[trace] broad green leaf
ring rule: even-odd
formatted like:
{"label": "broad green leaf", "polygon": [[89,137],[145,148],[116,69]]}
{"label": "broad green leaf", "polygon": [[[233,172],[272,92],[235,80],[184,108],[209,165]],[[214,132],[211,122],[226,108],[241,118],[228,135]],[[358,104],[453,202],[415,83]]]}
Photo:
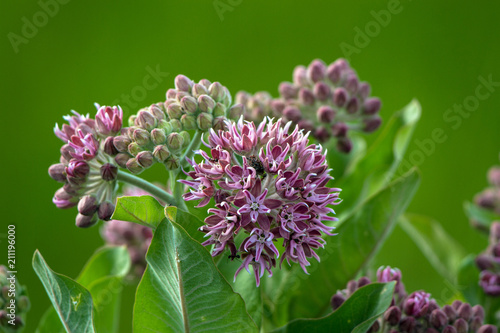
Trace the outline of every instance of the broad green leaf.
{"label": "broad green leaf", "polygon": [[405,214],[399,219],[399,224],[402,228],[415,243],[422,252],[432,266],[445,278],[450,282],[455,283],[459,267],[463,258],[465,257],[465,251],[461,245],[446,232],[438,222],[425,216],[413,214]]}
{"label": "broad green leaf", "polygon": [[327,244],[324,248],[317,251],[321,259],[320,263],[310,259],[311,264],[308,268],[309,276],[300,271],[299,265],[294,266],[297,282],[291,289],[290,293],[295,295],[290,302],[291,318],[316,318],[324,314],[329,305],[330,297],[339,289],[344,289],[348,281],[356,277],[375,255],[392,231],[399,217],[403,213],[413,197],[420,182],[419,174],[413,169],[403,177],[395,181],[370,199],[336,229],[338,235],[333,237],[327,237]]}
{"label": "broad green leaf", "polygon": [[[91,292],[92,297],[95,310],[95,316],[94,320],[96,331],[100,333],[108,333],[117,332],[119,321],[119,303],[123,284],[123,280],[130,268],[130,258],[127,248],[123,247],[105,247],[98,249],[88,261],[76,281]],[[64,332],[64,329],[53,307],[51,307],[46,312],[40,322],[37,333],[49,333]]]}
{"label": "broad green leaf", "polygon": [[173,206],[166,206],[165,209],[165,217],[170,221],[175,222],[181,226],[190,236],[200,243],[204,242],[206,239],[204,238],[205,234],[198,229],[205,224],[204,222],[194,215],[184,211],[180,210]]}
{"label": "broad green leaf", "polygon": [[145,196],[128,196],[118,197],[115,211],[111,219],[126,221],[140,224],[151,228],[155,230],[159,223],[165,218],[164,213],[164,208],[154,197],[145,195]]}
{"label": "broad green leaf", "polygon": [[211,256],[205,248],[187,234],[185,230],[176,223],[165,219],[157,228],[147,255],[148,266],[139,286],[134,307],[134,332],[138,333],[155,331],[156,332],[256,332],[257,328],[245,309],[245,305],[240,295],[236,294],[215,266]]}
{"label": "broad green leaf", "polygon": [[284,327],[274,331],[277,333],[301,333],[324,332],[347,333],[365,333],[370,328],[377,318],[387,310],[391,303],[395,285],[394,281],[389,283],[375,283],[369,284],[359,289],[344,302],[341,307],[326,317],[318,319],[298,319],[291,322]]}
{"label": "broad green leaf", "polygon": [[464,209],[466,214],[476,227],[486,232],[490,232],[489,231],[492,221],[500,221],[500,215],[478,206],[470,202],[464,202]]}
{"label": "broad green leaf", "polygon": [[366,150],[366,142],[363,137],[360,136],[353,133],[350,138],[353,144],[351,152],[347,154],[338,151],[336,147],[336,140],[329,140],[324,146],[327,150],[326,156],[328,165],[333,168],[331,173],[335,178],[340,180],[345,174],[347,170],[352,170],[359,161],[365,156]]}
{"label": "broad green leaf", "polygon": [[[342,212],[341,217],[347,217],[352,211],[356,207],[361,203],[384,187],[396,176],[396,178],[401,176],[405,173],[398,169],[408,146],[421,113],[421,107],[417,100],[414,100],[402,110],[394,114],[389,120],[375,141],[368,149],[362,160],[357,163],[352,163],[346,172],[346,176],[333,183],[336,187],[342,188],[341,197],[343,200],[342,206],[337,209]],[[335,169],[335,160],[328,166]]]}
{"label": "broad green leaf", "polygon": [[464,258],[459,268],[457,279],[459,289],[467,302],[471,304],[484,304],[485,295],[483,291],[479,285],[479,276],[480,272],[475,263],[475,256],[470,255]]}
{"label": "broad green leaf", "polygon": [[53,272],[42,257],[38,250],[36,250],[33,259],[33,268],[40,279],[65,329],[69,333],[91,333],[95,332],[94,328],[93,307],[91,295],[89,291],[75,281],[63,275]]}

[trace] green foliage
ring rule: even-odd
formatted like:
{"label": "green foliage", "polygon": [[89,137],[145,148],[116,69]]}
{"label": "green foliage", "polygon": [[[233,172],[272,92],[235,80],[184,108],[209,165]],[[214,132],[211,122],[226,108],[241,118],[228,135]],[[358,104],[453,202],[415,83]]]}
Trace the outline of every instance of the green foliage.
{"label": "green foliage", "polygon": [[[130,268],[130,257],[125,247],[104,247],[97,250],[94,254],[88,261],[76,281],[70,279],[64,276],[72,285],[76,285],[90,293],[91,299],[88,300],[94,309],[93,318],[86,319],[93,319],[95,330],[100,333],[113,332],[118,332],[120,301],[123,280]],[[52,307],[47,310],[38,327],[37,333],[54,333],[68,331],[68,327],[65,326],[58,317],[55,309]],[[38,255],[44,263],[43,259],[37,251],[34,258]],[[71,332],[80,332],[72,330]]]}
{"label": "green foliage", "polygon": [[117,200],[116,209],[111,219],[126,221],[140,224],[155,229],[161,221],[165,218],[164,214],[163,207],[154,197],[145,195],[147,196],[126,197],[128,196],[119,197]]}
{"label": "green foliage", "polygon": [[206,249],[191,237],[187,233],[181,226],[174,222],[164,220],[157,228],[147,256],[148,266],[137,291],[136,302],[134,308],[134,331],[139,333],[152,331],[169,332],[201,331],[214,332],[242,331],[247,332],[257,331],[257,327],[246,311],[244,302],[238,294],[234,293],[231,287],[216,268],[210,255]]}
{"label": "green foliage", "polygon": [[363,333],[367,331],[379,316],[383,314],[390,305],[392,300],[395,282],[385,283],[375,283],[369,284],[359,289],[350,297],[334,312],[324,318],[316,319],[298,319],[275,331],[276,333],[301,332],[307,333],[316,332],[357,333]]}
{"label": "green foliage", "polygon": [[457,274],[463,258],[465,257],[465,251],[462,246],[455,241],[443,228],[437,221],[425,216],[414,214],[406,214],[399,219],[399,224],[402,228],[421,250],[424,256],[434,268],[438,272],[451,283],[456,283]]}
{"label": "green foliage", "polygon": [[464,202],[464,209],[466,214],[469,218],[474,226],[481,230],[486,231],[484,232],[489,232],[490,226],[493,221],[500,221],[500,216],[494,212],[488,210],[478,206],[470,202]]}

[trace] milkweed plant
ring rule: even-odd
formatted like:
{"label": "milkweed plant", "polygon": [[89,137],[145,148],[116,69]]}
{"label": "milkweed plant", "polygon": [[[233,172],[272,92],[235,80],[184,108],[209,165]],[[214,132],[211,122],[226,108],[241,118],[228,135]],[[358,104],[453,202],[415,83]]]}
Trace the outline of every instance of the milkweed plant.
{"label": "milkweed plant", "polygon": [[[76,228],[99,228],[105,245],[94,253],[75,280],[53,271],[37,250],[32,262],[52,304],[40,322],[37,332],[118,332],[130,324],[135,332],[419,332],[497,332],[500,315],[500,166],[488,171],[488,187],[475,195],[466,196],[465,211],[474,229],[490,236],[481,253],[468,256],[434,219],[405,211],[420,184],[418,170],[404,170],[400,164],[422,111],[416,99],[384,121],[378,114],[383,104],[345,59],[339,59],[329,65],[319,59],[295,68],[290,82],[279,83],[277,95],[262,91],[251,93],[241,91],[233,95],[223,84],[203,79],[196,81],[179,74],[163,100],[126,115],[119,106],[96,105],[92,113],[71,111],[53,130],[61,144],[59,160],[49,167],[48,173],[59,185],[51,201],[57,208],[74,210]],[[406,290],[401,269],[387,266],[375,267],[372,258],[398,223],[455,291],[450,299],[437,299],[424,290]],[[0,325],[5,332],[22,332],[30,304],[25,288],[12,303],[7,270],[0,267]],[[120,316],[122,288],[126,284],[137,286],[132,318]],[[151,182],[141,175],[148,168],[158,168],[163,176]]]}

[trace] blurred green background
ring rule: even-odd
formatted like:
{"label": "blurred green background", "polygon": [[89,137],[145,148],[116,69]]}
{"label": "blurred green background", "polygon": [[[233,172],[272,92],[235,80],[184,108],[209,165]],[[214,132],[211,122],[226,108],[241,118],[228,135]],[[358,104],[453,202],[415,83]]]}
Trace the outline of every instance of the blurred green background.
{"label": "blurred green background", "polygon": [[[7,261],[5,236],[8,223],[17,225],[17,269],[20,282],[28,285],[32,301],[27,332],[31,332],[50,302],[30,265],[33,252],[37,247],[55,271],[75,277],[91,253],[102,244],[97,227],[87,230],[77,229],[74,224],[75,210],[58,210],[50,201],[58,186],[47,174],[48,165],[58,162],[60,142],[52,133],[52,127],[73,109],[79,112],[95,114],[93,103],[108,104],[119,101],[128,117],[140,107],[162,100],[167,89],[172,87],[175,75],[182,73],[196,80],[203,78],[220,81],[234,94],[239,90],[267,90],[276,95],[278,82],[290,79],[294,66],[319,58],[329,63],[346,55],[361,78],[372,83],[373,94],[383,100],[382,118],[387,118],[415,97],[422,103],[423,115],[408,153],[420,150],[415,140],[425,141],[436,128],[442,128],[448,140],[435,145],[434,151],[419,161],[423,182],[409,210],[435,217],[470,252],[477,253],[486,246],[486,239],[471,229],[461,207],[463,203],[486,186],[486,170],[498,161],[500,142],[500,86],[466,116],[459,116],[460,126],[443,118],[447,110],[473,96],[480,83],[479,76],[500,82],[500,3],[489,1],[459,1],[401,0],[397,6],[395,1],[258,1],[254,0],[180,1],[60,1],[56,9],[51,1],[35,1],[4,1],[0,2],[1,22],[1,90],[3,131],[7,150],[2,157],[2,216],[0,234],[0,263]],[[439,300],[445,300],[449,287],[425,261],[419,251],[400,230],[396,230],[376,261],[400,267],[408,290],[427,289]],[[387,24],[376,23],[374,14],[389,7],[393,11]],[[143,84],[150,70],[160,72],[157,84]],[[128,289],[127,307],[132,305],[133,288]],[[363,40],[357,34],[367,28],[369,36]],[[357,48],[353,54],[345,54],[341,47],[347,48]],[[147,175],[162,177],[159,167]],[[127,328],[131,320],[130,316],[121,319]],[[122,96],[133,94],[128,101]]]}

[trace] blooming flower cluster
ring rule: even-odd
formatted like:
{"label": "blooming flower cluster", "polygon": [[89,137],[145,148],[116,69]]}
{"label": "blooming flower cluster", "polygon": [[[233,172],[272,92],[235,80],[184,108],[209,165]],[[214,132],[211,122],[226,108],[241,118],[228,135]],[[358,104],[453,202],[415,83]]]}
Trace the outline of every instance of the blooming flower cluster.
{"label": "blooming flower cluster", "polygon": [[[252,122],[246,122],[242,118],[236,123],[227,122],[227,129],[218,131],[210,130],[208,141],[209,153],[201,150],[197,152],[204,160],[199,163],[189,160],[194,170],[186,173],[193,180],[180,180],[192,189],[183,196],[187,200],[200,200],[198,207],[207,206],[213,197],[215,208],[208,209],[209,215],[205,220],[205,225],[201,229],[209,238],[203,245],[213,245],[212,255],[216,256],[228,248],[231,259],[241,255],[242,264],[236,272],[235,278],[244,267],[250,273],[249,266],[253,267],[257,285],[266,270],[272,276],[272,270],[280,254],[274,243],[279,239],[283,239],[284,252],[281,256],[280,266],[284,260],[299,263],[306,273],[306,267],[310,265],[308,258],[313,257],[320,260],[314,250],[324,246],[323,234],[331,235],[333,227],[327,226],[322,222],[337,220],[329,214],[334,212],[331,206],[339,203],[339,188],[328,188],[328,183],[332,178],[325,160],[325,153],[319,145],[309,144],[308,136],[290,122],[283,124],[281,119],[275,122],[266,118],[257,126]],[[235,241],[237,233],[243,233],[246,237],[238,246]]]}
{"label": "blooming flower cluster", "polygon": [[[381,317],[377,319],[368,332],[395,333],[403,332],[412,333],[422,332],[431,333],[465,333],[469,332],[488,333],[497,333],[497,328],[492,325],[483,325],[485,313],[481,305],[472,306],[457,300],[450,305],[439,306],[429,293],[422,291],[416,291],[407,296],[402,280],[402,275],[399,270],[388,267],[379,267],[376,282],[384,282],[396,281],[395,291],[391,305]],[[349,281],[346,289],[338,291],[331,299],[332,308],[335,311],[358,289],[372,282],[368,277],[361,277],[361,279]]]}
{"label": "blooming flower cluster", "polygon": [[[118,152],[116,162],[122,167],[127,168],[130,172],[137,174],[156,163],[163,163],[168,170],[174,170],[180,168],[182,155],[191,142],[191,136],[188,131],[194,130],[201,132],[205,132],[212,128],[219,129],[223,127],[227,112],[230,108],[232,99],[228,89],[217,82],[212,83],[205,79],[195,83],[184,75],[178,75],[175,79],[175,89],[169,89],[166,94],[166,101],[157,103],[142,109],[129,118],[129,127],[124,130],[124,134],[116,137],[113,142]],[[242,112],[241,106],[234,106],[231,112]]]}
{"label": "blooming flower cluster", "polygon": [[476,265],[481,271],[479,279],[479,284],[487,295],[495,297],[500,296],[500,222],[493,222],[490,228],[489,245],[485,251],[476,257]]}
{"label": "blooming flower cluster", "polygon": [[76,225],[80,227],[88,227],[94,225],[99,219],[107,220],[113,215],[116,189],[116,178],[118,169],[112,156],[115,151],[112,138],[121,131],[123,114],[120,107],[100,106],[96,104],[98,110],[95,119],[90,118],[73,111],[73,115],[63,117],[68,123],[59,128],[57,124],[54,130],[56,136],[64,142],[61,151],[60,163],[52,165],[49,169],[50,176],[57,181],[65,184],[54,195],[53,202],[59,208],[69,208],[77,205],[79,213],[76,219]]}
{"label": "blooming flower cluster", "polygon": [[[141,277],[147,265],[145,257],[153,236],[151,228],[139,224],[117,220],[110,220],[104,224],[101,230],[101,235],[107,244],[112,245],[126,245],[131,258],[132,266],[132,272],[134,276]],[[125,186],[123,190],[123,195],[128,196],[136,196],[149,195],[149,193],[136,187],[129,186]]]}
{"label": "blooming flower cluster", "polygon": [[303,66],[296,66],[293,75],[293,83],[284,82],[279,85],[280,98],[274,99],[266,92],[259,92],[252,96],[245,92],[239,92],[236,97],[236,102],[246,106],[245,115],[246,119],[259,121],[265,116],[271,116],[282,117],[293,122],[306,131],[310,131],[317,140],[324,142],[332,138],[336,139],[338,151],[349,152],[352,148],[352,143],[348,136],[348,131],[374,132],[381,124],[381,118],[377,115],[381,107],[380,99],[370,97],[370,85],[366,82],[360,82],[356,73],[344,59],[339,59],[328,66],[320,60],[314,60],[307,68]]}
{"label": "blooming flower cluster", "polygon": [[[500,216],[500,166],[492,166],[488,172],[487,178],[490,186],[475,196],[475,204],[495,214]],[[474,221],[470,221],[474,225],[479,225]]]}
{"label": "blooming flower cluster", "polygon": [[[30,302],[27,293],[26,287],[20,286],[15,278],[11,279],[6,267],[0,264],[0,291],[1,289],[0,298],[0,331],[7,333],[21,331],[24,326],[26,314],[30,308]],[[15,303],[11,303],[12,295],[13,295],[11,284],[15,284]]]}

